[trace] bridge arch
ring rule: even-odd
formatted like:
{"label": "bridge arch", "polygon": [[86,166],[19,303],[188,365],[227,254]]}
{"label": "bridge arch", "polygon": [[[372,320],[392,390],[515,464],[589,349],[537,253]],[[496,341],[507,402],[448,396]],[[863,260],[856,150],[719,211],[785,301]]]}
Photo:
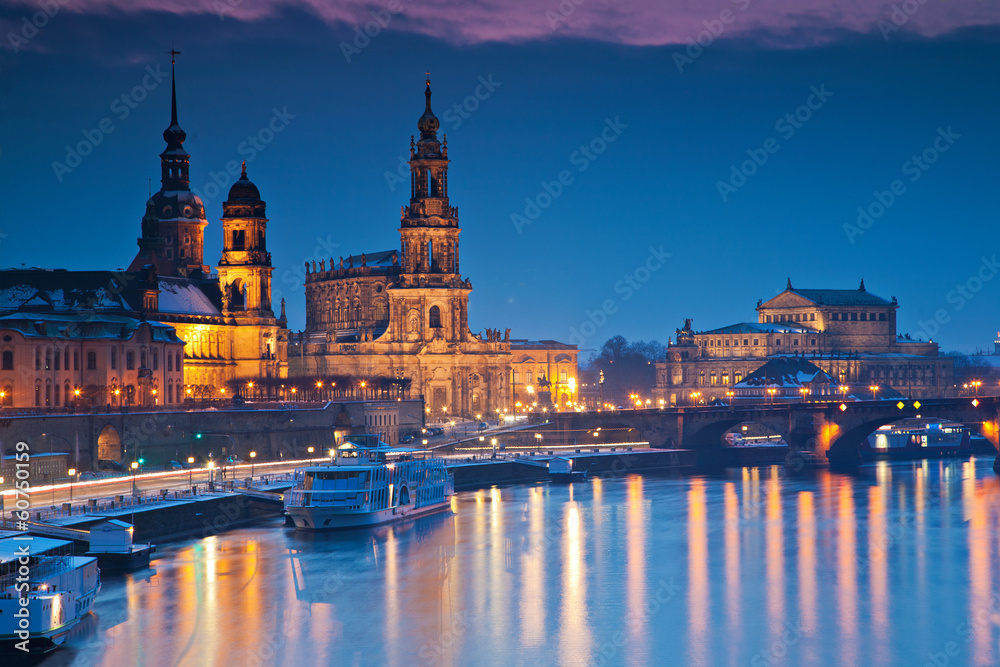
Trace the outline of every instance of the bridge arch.
{"label": "bridge arch", "polygon": [[[827,449],[826,454],[831,463],[854,463],[860,461],[862,457],[862,444],[866,438],[876,432],[880,427],[910,419],[916,419],[913,415],[890,415],[869,418],[841,432],[838,430],[831,435]],[[919,420],[930,423],[939,422],[966,423],[947,418],[921,415]]]}
{"label": "bridge arch", "polygon": [[770,431],[780,436],[786,443],[790,443],[789,431],[784,426],[774,423],[769,420],[749,419],[745,417],[730,416],[702,426],[690,434],[684,434],[684,444],[686,448],[721,447],[723,438],[726,433],[739,425],[752,423],[759,424]]}

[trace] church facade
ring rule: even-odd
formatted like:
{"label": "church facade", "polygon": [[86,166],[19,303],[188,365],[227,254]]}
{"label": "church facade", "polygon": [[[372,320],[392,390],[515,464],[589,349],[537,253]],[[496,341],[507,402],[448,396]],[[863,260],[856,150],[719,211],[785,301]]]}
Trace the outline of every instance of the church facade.
{"label": "church facade", "polygon": [[[17,373],[0,377],[0,392],[12,407],[67,408],[89,395],[91,404],[132,405],[177,404],[188,398],[223,398],[236,381],[287,377],[287,331],[284,313],[276,319],[271,305],[271,256],[266,247],[266,204],[244,170],[230,191],[222,213],[223,251],[215,274],[203,261],[204,231],[209,225],[203,203],[190,189],[189,156],[183,146],[187,134],[178,124],[176,87],[172,71],[171,122],[162,135],[167,145],[160,155],[161,189],[149,198],[142,218],[138,252],[126,271],[7,270],[0,272],[0,309],[5,347]],[[54,353],[69,354],[68,350],[86,355],[86,362],[76,357],[60,369],[58,361],[36,361]],[[67,321],[73,325],[25,328],[23,321]],[[19,341],[32,349],[14,350]]]}
{"label": "church facade", "polygon": [[450,204],[448,185],[449,160],[447,138],[438,139],[439,121],[431,109],[431,87],[428,79],[425,91],[425,111],[418,121],[419,140],[410,142],[411,198],[400,210],[400,247],[306,265],[306,330],[293,339],[289,347],[290,376],[299,377],[351,376],[358,379],[384,377],[409,380],[409,396],[423,395],[428,414],[438,418],[445,416],[493,416],[510,407],[511,362],[510,331],[487,330],[482,335],[471,332],[468,321],[468,300],[473,288],[470,280],[462,275],[460,266],[458,209]]}
{"label": "church facade", "polygon": [[953,358],[942,356],[937,343],[914,340],[896,332],[896,312],[899,306],[895,296],[888,300],[867,291],[863,279],[858,290],[793,288],[790,279],[785,290],[771,299],[757,304],[757,321],[739,323],[707,331],[694,331],[688,319],[666,350],[666,360],[656,364],[655,400],[667,406],[709,403],[715,400],[729,401],[734,393],[739,398],[742,383],[770,360],[795,357],[806,359],[831,377],[847,395],[872,398],[873,393],[883,398],[895,395],[922,398],[948,395],[953,389]]}

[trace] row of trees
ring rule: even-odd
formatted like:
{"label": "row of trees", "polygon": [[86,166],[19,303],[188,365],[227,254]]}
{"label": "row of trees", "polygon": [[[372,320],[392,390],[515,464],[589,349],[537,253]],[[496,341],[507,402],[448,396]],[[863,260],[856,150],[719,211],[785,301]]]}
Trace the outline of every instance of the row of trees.
{"label": "row of trees", "polygon": [[584,369],[595,373],[603,371],[604,375],[603,395],[605,403],[626,406],[633,402],[632,396],[639,395],[643,401],[650,398],[656,382],[655,362],[665,360],[665,346],[657,340],[629,342],[624,336],[617,335],[604,342],[597,355],[582,365]]}

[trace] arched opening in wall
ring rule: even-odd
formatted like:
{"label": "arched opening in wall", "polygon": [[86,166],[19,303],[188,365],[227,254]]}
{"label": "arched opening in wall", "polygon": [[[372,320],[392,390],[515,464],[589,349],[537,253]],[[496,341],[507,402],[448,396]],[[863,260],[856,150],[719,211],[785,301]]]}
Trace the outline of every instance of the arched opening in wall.
{"label": "arched opening in wall", "polygon": [[481,414],[483,410],[481,396],[477,393],[473,393],[471,401],[471,408],[472,412],[477,414]]}
{"label": "arched opening in wall", "polygon": [[230,285],[230,310],[246,310],[246,287],[244,281],[241,279],[237,279]]}
{"label": "arched opening in wall", "polygon": [[101,432],[98,438],[98,457],[99,461],[112,461],[120,463],[122,455],[120,437],[116,429],[108,424]]}
{"label": "arched opening in wall", "polygon": [[14,366],[14,355],[13,351],[9,350],[5,350],[2,354],[2,366],[0,366],[0,369],[5,370],[13,370]]}
{"label": "arched opening in wall", "polygon": [[435,305],[430,308],[428,322],[429,320],[429,327],[434,328],[442,328],[441,319],[441,312],[439,306]]}

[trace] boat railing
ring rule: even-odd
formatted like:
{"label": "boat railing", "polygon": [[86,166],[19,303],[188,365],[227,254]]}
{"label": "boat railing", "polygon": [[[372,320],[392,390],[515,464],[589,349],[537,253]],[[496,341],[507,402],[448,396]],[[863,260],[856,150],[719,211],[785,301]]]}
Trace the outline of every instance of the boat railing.
{"label": "boat railing", "polygon": [[297,507],[320,507],[324,506],[360,509],[368,503],[368,493],[365,489],[355,490],[305,490],[298,489],[288,492],[286,506]]}

